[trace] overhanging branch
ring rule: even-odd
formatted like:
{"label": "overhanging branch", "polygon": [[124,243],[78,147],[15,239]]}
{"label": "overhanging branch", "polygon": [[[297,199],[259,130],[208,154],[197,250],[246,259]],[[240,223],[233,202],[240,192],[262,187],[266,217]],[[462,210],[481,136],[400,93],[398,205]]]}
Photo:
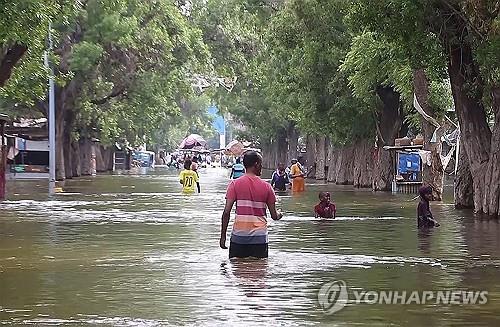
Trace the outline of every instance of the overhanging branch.
{"label": "overhanging branch", "polygon": [[8,79],[11,77],[14,67],[27,51],[27,46],[17,43],[15,43],[7,48],[3,57],[0,64],[0,87],[3,87]]}
{"label": "overhanging branch", "polygon": [[92,104],[101,105],[105,104],[107,102],[111,99],[119,96],[122,95],[126,94],[126,89],[124,88],[119,88],[117,89],[112,91],[111,93],[104,97],[100,99],[95,99],[90,101]]}

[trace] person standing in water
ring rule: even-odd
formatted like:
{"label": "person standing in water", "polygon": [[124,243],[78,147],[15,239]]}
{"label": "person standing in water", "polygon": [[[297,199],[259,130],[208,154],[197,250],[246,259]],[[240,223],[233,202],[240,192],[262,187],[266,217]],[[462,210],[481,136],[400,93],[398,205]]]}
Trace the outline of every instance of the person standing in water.
{"label": "person standing in water", "polygon": [[232,167],[231,173],[230,176],[231,179],[236,179],[244,175],[245,173],[245,168],[243,164],[241,164],[241,158],[239,157],[237,157],[235,163]]}
{"label": "person standing in water", "polygon": [[284,163],[280,163],[277,168],[277,170],[273,172],[270,184],[273,186],[274,190],[283,192],[286,191],[286,186],[291,183],[290,182],[288,175],[285,171]]}
{"label": "person standing in water", "polygon": [[249,151],[244,156],[243,163],[246,170],[246,174],[230,182],[227,189],[226,198],[226,202],[221,221],[221,231],[219,244],[222,249],[227,249],[226,244],[226,234],[232,208],[236,202],[236,214],[231,235],[229,251],[229,257],[232,258],[236,257],[241,258],[245,257],[268,258],[268,236],[266,212],[267,207],[273,220],[278,220],[282,218],[282,214],[275,209],[276,198],[271,185],[260,178],[262,167],[262,159],[261,155],[254,151]]}
{"label": "person standing in water", "polygon": [[195,185],[196,185],[198,193],[200,193],[200,187],[198,174],[195,171],[191,170],[192,164],[191,160],[187,159],[184,163],[184,170],[180,172],[179,178],[180,182],[183,186],[182,192],[185,194],[190,194],[195,192]]}
{"label": "person standing in water", "polygon": [[430,202],[433,197],[432,192],[432,188],[429,186],[423,186],[419,189],[420,201],[417,207],[417,224],[418,228],[440,227],[440,225],[434,218],[430,210]]}
{"label": "person standing in water", "polygon": [[296,159],[292,159],[292,165],[290,169],[290,173],[292,180],[292,192],[296,193],[299,192],[304,192],[305,190],[305,177],[304,179],[305,174],[304,174],[302,166],[298,160]]}
{"label": "person standing in water", "polygon": [[193,157],[191,166],[191,170],[197,173],[198,175],[198,167],[199,169],[198,159],[196,155],[194,156]]}

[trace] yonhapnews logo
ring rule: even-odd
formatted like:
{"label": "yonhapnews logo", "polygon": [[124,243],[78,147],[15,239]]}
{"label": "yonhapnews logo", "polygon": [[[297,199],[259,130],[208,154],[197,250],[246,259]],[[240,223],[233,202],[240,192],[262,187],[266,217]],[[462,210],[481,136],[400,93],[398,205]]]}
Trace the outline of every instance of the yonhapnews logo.
{"label": "yonhapnews logo", "polygon": [[349,290],[345,281],[339,280],[325,283],[319,288],[317,296],[319,305],[328,316],[341,310],[348,304],[424,304],[447,305],[481,305],[488,303],[488,291],[480,290],[446,290],[428,291],[384,290],[380,291],[364,290]]}

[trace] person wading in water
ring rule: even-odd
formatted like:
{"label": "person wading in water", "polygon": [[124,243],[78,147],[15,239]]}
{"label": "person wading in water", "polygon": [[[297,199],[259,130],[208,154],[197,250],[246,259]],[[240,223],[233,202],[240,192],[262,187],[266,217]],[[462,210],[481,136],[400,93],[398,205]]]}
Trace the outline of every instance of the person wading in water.
{"label": "person wading in water", "polygon": [[275,191],[280,192],[285,192],[286,190],[286,186],[290,183],[288,175],[285,171],[285,169],[284,164],[280,163],[277,168],[276,171],[273,172],[270,183],[273,187]]}
{"label": "person wading in water", "polygon": [[433,196],[432,193],[432,188],[429,186],[423,186],[419,189],[420,201],[417,208],[417,224],[418,228],[440,227],[440,225],[434,218],[430,210],[430,203],[429,203]]}
{"label": "person wading in water", "polygon": [[304,192],[305,190],[305,174],[303,170],[303,167],[300,162],[296,159],[292,159],[292,165],[290,169],[290,173],[292,180],[292,192],[296,193],[299,192]]}
{"label": "person wading in water", "polygon": [[244,166],[241,164],[241,160],[239,157],[237,157],[235,163],[232,168],[230,178],[232,179],[236,179],[244,175],[245,174],[245,170]]}
{"label": "person wading in water", "polygon": [[248,257],[264,258],[268,257],[268,235],[266,213],[266,207],[269,209],[272,220],[278,220],[282,218],[281,212],[277,212],[275,204],[276,198],[271,185],[260,178],[262,167],[262,156],[253,150],[244,154],[243,163],[246,170],[246,174],[230,182],[227,189],[225,207],[222,216],[221,226],[220,245],[221,249],[227,249],[226,244],[226,234],[232,208],[236,201],[236,214],[231,236],[229,251],[229,258],[237,257],[241,258]]}

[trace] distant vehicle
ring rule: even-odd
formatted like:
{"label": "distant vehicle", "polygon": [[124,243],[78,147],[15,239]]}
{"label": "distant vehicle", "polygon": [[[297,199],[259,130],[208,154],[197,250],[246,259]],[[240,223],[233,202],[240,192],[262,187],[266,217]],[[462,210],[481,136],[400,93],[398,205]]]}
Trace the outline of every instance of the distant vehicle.
{"label": "distant vehicle", "polygon": [[154,168],[155,164],[155,153],[151,151],[135,151],[132,156],[133,161],[133,165],[137,167],[143,167]]}

